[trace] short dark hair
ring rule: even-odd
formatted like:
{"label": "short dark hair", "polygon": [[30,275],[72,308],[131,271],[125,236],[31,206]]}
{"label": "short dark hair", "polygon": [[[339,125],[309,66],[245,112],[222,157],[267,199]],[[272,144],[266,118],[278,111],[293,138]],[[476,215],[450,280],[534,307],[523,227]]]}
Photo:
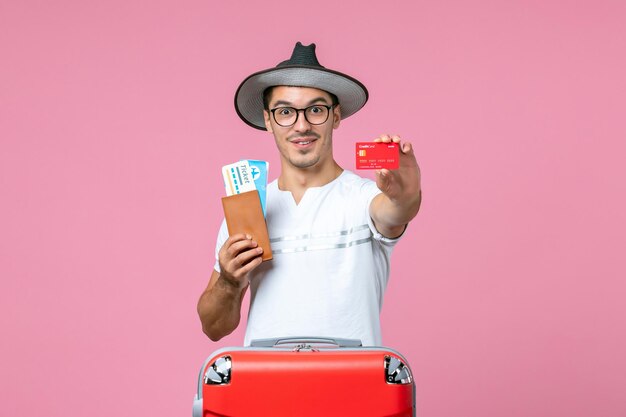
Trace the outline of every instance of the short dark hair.
{"label": "short dark hair", "polygon": [[[266,88],[263,92],[263,103],[264,109],[269,111],[269,103],[271,98],[271,94],[274,87],[276,87],[277,86],[273,86]],[[329,91],[321,90],[324,91],[330,95],[332,104],[335,105],[339,104],[339,101],[337,96],[332,93],[328,92]]]}

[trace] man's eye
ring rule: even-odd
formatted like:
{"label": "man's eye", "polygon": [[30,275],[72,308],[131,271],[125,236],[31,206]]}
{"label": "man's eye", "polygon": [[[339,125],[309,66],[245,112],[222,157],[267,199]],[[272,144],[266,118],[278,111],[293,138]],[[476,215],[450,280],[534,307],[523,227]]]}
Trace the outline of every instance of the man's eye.
{"label": "man's eye", "polygon": [[292,114],[293,110],[290,108],[282,108],[277,112],[282,116],[286,116]]}
{"label": "man's eye", "polygon": [[309,109],[309,111],[314,114],[315,114],[323,112],[323,108],[322,108],[318,106],[311,106]]}

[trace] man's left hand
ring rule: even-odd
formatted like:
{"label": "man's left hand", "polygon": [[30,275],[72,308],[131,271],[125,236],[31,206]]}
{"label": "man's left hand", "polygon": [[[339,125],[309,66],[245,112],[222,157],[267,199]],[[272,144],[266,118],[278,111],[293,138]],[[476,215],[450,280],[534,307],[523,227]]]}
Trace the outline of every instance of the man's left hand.
{"label": "man's left hand", "polygon": [[420,170],[415,157],[411,143],[407,142],[401,143],[401,139],[398,135],[391,136],[384,134],[373,141],[387,143],[393,142],[399,144],[399,168],[395,170],[382,169],[376,171],[376,182],[379,189],[394,203],[403,206],[408,205],[412,205],[419,199],[421,192],[421,179]]}
{"label": "man's left hand", "polygon": [[399,159],[399,168],[395,170],[382,169],[376,172],[376,184],[382,192],[373,199],[370,208],[370,215],[377,230],[385,237],[392,238],[400,236],[404,231],[406,226],[418,213],[421,203],[421,180],[420,171],[411,144],[407,142],[402,144],[399,136],[382,135],[373,141],[386,143],[393,142],[398,143],[400,148]]}

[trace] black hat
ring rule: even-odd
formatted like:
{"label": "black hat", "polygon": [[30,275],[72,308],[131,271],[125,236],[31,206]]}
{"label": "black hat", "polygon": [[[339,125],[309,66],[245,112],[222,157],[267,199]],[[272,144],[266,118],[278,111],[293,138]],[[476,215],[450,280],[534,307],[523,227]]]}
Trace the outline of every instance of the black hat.
{"label": "black hat", "polygon": [[315,44],[304,46],[298,41],[290,59],[279,63],[276,67],[257,72],[249,76],[240,84],[235,95],[235,107],[238,115],[249,125],[257,129],[266,130],[263,115],[263,91],[269,87],[276,86],[292,86],[317,88],[336,95],[339,100],[342,120],[355,113],[364,106],[368,98],[368,92],[365,86],[357,80],[345,74],[328,69],[320,65],[315,54]]}

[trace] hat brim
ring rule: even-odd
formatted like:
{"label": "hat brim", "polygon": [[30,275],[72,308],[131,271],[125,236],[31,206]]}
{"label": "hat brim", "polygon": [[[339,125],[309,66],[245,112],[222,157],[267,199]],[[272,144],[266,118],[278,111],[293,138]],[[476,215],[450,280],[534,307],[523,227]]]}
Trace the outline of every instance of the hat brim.
{"label": "hat brim", "polygon": [[302,66],[284,66],[269,69],[252,74],[241,83],[235,95],[235,106],[237,113],[244,122],[257,129],[266,130],[263,113],[263,91],[269,87],[276,86],[288,86],[309,87],[323,90],[336,95],[339,100],[342,120],[349,117],[363,107],[368,99],[368,92],[364,85],[357,80],[342,73],[318,67]]}

